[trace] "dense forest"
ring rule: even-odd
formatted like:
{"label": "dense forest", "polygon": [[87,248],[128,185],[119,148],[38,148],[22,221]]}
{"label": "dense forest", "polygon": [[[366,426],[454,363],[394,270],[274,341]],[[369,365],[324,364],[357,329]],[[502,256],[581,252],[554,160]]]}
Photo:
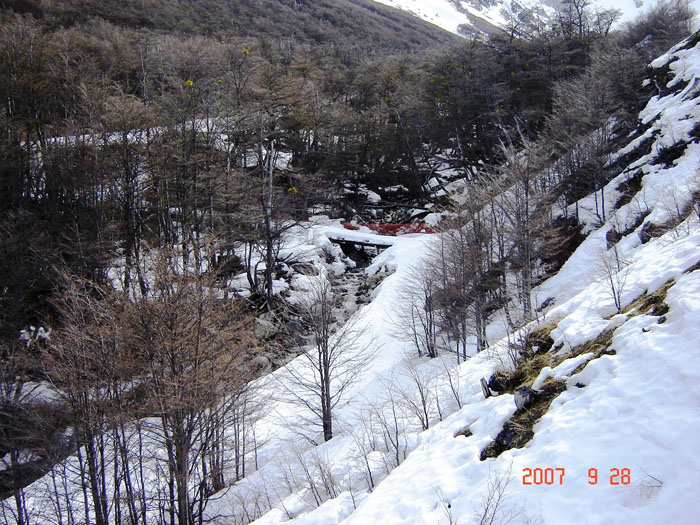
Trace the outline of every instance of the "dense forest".
{"label": "dense forest", "polygon": [[[520,305],[510,313],[514,325],[534,316],[529,293],[534,283],[558,268],[581,239],[578,217],[567,212],[569,204],[603,187],[615,169],[606,160],[620,139],[635,133],[637,113],[657,84],[641,88],[648,63],[688,32],[691,15],[683,2],[665,1],[628,27],[614,28],[615,12],[592,12],[579,2],[549,23],[520,23],[488,38],[460,39],[396,11],[365,0],[168,1],[0,0],[0,294],[1,452],[10,460],[0,475],[0,493],[18,524],[31,523],[21,489],[74,450],[83,450],[84,510],[95,523],[145,523],[149,515],[168,523],[200,523],[208,500],[233,477],[244,477],[248,454],[254,454],[246,424],[255,402],[247,382],[264,372],[254,359],[264,345],[288,346],[288,339],[270,340],[253,329],[261,313],[281,319],[305,313],[274,292],[280,239],[289,226],[316,213],[368,222],[411,222],[436,209],[446,213],[444,251],[431,270],[416,278],[413,303],[423,324],[409,323],[419,354],[434,355],[438,330],[450,333],[467,360],[467,339],[474,335],[483,349],[487,319],[498,308]],[[145,496],[141,434],[151,432],[167,452],[156,495]],[[466,204],[432,196],[426,184],[444,165],[469,188]],[[61,403],[22,402],[23,390],[39,381],[61,391]],[[252,293],[243,300],[221,286],[228,276],[245,272]],[[373,206],[359,189],[375,191],[391,205]],[[237,442],[223,444],[224,427],[236,427]],[[104,450],[114,446],[114,466],[107,469]],[[71,524],[70,503],[57,500]],[[551,211],[557,204],[564,213],[555,219]],[[319,326],[312,315],[306,329]]]}

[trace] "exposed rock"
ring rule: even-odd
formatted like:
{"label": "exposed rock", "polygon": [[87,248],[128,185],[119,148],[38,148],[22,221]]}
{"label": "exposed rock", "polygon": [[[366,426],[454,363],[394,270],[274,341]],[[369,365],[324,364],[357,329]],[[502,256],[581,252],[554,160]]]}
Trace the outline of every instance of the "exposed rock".
{"label": "exposed rock", "polygon": [[491,397],[493,395],[489,388],[489,387],[485,379],[485,378],[482,377],[480,381],[483,393],[485,398]]}
{"label": "exposed rock", "polygon": [[566,389],[566,383],[562,381],[555,381],[545,384],[539,393],[528,387],[521,387],[516,392],[516,401],[521,393],[526,392],[531,396],[529,410],[521,410],[519,405],[517,410],[509,420],[505,422],[503,428],[496,437],[482,452],[480,458],[482,460],[498,457],[503,451],[515,448],[523,448],[534,436],[534,426],[547,411],[553,399]]}
{"label": "exposed rock", "polygon": [[506,384],[507,380],[506,375],[502,372],[498,371],[492,374],[487,383],[490,390],[500,393],[508,389]]}
{"label": "exposed rock", "polygon": [[259,354],[253,358],[253,365],[261,369],[268,369],[271,363],[269,358],[265,355]]}
{"label": "exposed rock", "polygon": [[515,392],[515,403],[518,410],[522,410],[528,406],[534,401],[538,398],[538,392],[527,386],[523,386],[518,388]]}
{"label": "exposed rock", "polygon": [[509,421],[504,424],[503,428],[499,433],[494,441],[487,446],[481,453],[480,458],[483,461],[488,458],[494,458],[499,456],[503,451],[515,448],[520,448],[531,439],[534,434],[530,429],[525,429],[514,423]]}
{"label": "exposed rock", "polygon": [[460,436],[469,437],[473,435],[469,427],[465,427],[465,428],[456,432],[454,436],[455,438]]}
{"label": "exposed rock", "polygon": [[543,301],[539,308],[537,309],[538,313],[543,311],[555,303],[555,298],[553,297],[549,297],[544,301]]}
{"label": "exposed rock", "polygon": [[646,222],[638,232],[638,236],[642,244],[645,244],[650,241],[653,237],[652,229],[653,231],[653,226],[651,222]]}
{"label": "exposed rock", "polygon": [[614,227],[609,230],[606,234],[607,249],[611,248],[619,242],[623,235],[620,233]]}
{"label": "exposed rock", "polygon": [[255,322],[254,335],[259,339],[267,339],[273,337],[279,331],[276,325],[272,322],[268,320],[261,317],[256,317]]}
{"label": "exposed rock", "polygon": [[315,276],[319,275],[319,271],[313,264],[309,263],[301,262],[291,264],[294,271],[300,274],[310,276]]}

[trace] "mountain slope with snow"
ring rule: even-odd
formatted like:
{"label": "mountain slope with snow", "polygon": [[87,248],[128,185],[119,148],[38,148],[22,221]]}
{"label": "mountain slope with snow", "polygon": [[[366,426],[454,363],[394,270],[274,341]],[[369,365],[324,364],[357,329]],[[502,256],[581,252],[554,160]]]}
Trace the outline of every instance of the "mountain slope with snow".
{"label": "mountain slope with snow", "polygon": [[[403,10],[456,34],[489,33],[498,28],[505,28],[510,20],[527,13],[546,21],[555,18],[558,9],[563,9],[563,2],[556,0],[545,1],[539,0],[526,0],[522,1],[500,0],[374,0],[380,3]],[[615,9],[621,11],[617,24],[627,23],[657,4],[652,0],[594,0],[588,4],[591,10]],[[700,8],[700,1],[693,0],[689,3],[697,12]]]}
{"label": "mountain slope with snow", "polygon": [[[340,278],[363,277],[366,295],[356,302],[346,287],[343,301],[356,303],[348,310],[351,346],[363,363],[333,411],[334,437],[327,442],[306,424],[314,418],[296,390],[300,379],[313,380],[313,345],[302,355],[253,384],[250,399],[262,405],[247,439],[254,451],[243,454],[246,474],[213,496],[205,515],[213,523],[400,524],[538,523],[549,525],[588,523],[693,524],[700,510],[697,494],[700,466],[694,438],[700,428],[700,337],[697,330],[700,318],[700,37],[697,33],[652,63],[653,75],[645,87],[654,94],[640,116],[638,128],[610,161],[620,172],[604,187],[606,212],[601,214],[599,197],[589,195],[573,205],[588,235],[557,274],[540,284],[531,294],[540,318],[522,330],[551,338],[551,350],[537,349],[530,387],[553,395],[541,414],[531,414],[532,435],[518,447],[493,452],[495,443],[518,426],[515,394],[508,392],[485,398],[480,381],[512,368],[510,342],[501,315],[488,328],[490,347],[458,365],[452,351],[434,360],[417,356],[401,318],[408,309],[404,290],[416,285],[415,276],[438,239],[437,235],[380,236],[361,226],[351,232],[338,221],[319,216],[290,228],[283,238],[279,256],[291,265],[303,261],[309,271],[274,283],[296,305],[332,273]],[[58,497],[77,502],[85,488],[74,475],[82,459],[77,455],[29,487],[25,495],[39,522],[58,523],[64,519],[51,514]],[[140,446],[154,452],[146,463],[144,490],[154,502],[169,489],[160,470],[167,453],[147,434]],[[387,246],[360,275],[333,240]],[[82,522],[79,504],[71,521]],[[143,520],[158,521],[152,510]]]}
{"label": "mountain slope with snow", "polygon": [[[313,483],[300,482],[298,488],[280,500],[258,523],[365,524],[370,523],[481,523],[484,516],[496,523],[590,524],[607,523],[695,523],[700,507],[697,490],[700,461],[692,438],[700,429],[700,335],[700,211],[698,207],[700,152],[696,130],[700,121],[700,38],[696,35],[653,63],[660,91],[642,113],[639,133],[621,153],[636,157],[605,189],[609,208],[605,224],[594,215],[593,196],[578,202],[590,234],[557,275],[542,284],[533,295],[539,305],[548,304],[536,329],[547,331],[553,340],[553,350],[546,356],[559,365],[542,368],[532,387],[542,388],[550,378],[561,382],[564,389],[533,428],[534,436],[523,448],[513,448],[483,462],[481,456],[516,410],[513,394],[484,398],[478,383],[507,362],[507,340],[497,338],[498,327],[491,326],[492,348],[471,358],[449,377],[452,383],[458,379],[460,409],[446,401],[441,416],[433,411],[430,430],[408,429],[405,435],[406,460],[393,470],[384,468],[387,449],[378,439],[368,449],[360,447],[353,431],[362,426],[357,416],[386,401],[386,386],[401,380],[391,363],[401,361],[402,347],[389,333],[402,306],[398,292],[421,252],[425,254],[430,241],[402,238],[375,260],[372,270],[395,268],[378,289],[373,302],[358,314],[364,316],[367,336],[377,340],[375,365],[355,392],[347,409],[338,414],[344,425],[341,433],[312,452],[299,453],[311,465],[317,464],[334,481],[334,495],[315,509],[310,505]],[[615,248],[624,263],[615,276],[622,308],[618,313],[602,261],[611,250],[605,233],[623,225],[625,232]],[[434,380],[436,396],[449,400],[447,375],[435,360],[421,362],[416,369]],[[641,172],[641,189],[627,203],[614,208],[621,185]],[[374,491],[358,490],[365,468],[376,476]],[[245,484],[227,493],[228,504],[244,501]],[[303,480],[300,463],[287,471]]]}
{"label": "mountain slope with snow", "polygon": [[[698,105],[700,50],[696,37],[652,64],[659,71],[669,68],[673,77],[664,87],[673,91],[664,97],[654,96],[640,116],[647,128],[642,136],[654,142],[649,153],[639,158],[606,187],[611,197],[620,183],[636,169],[644,171],[642,190],[604,225],[594,230],[557,276],[542,285],[537,292],[539,298],[555,297],[557,305],[547,312],[543,322],[557,327],[551,331],[555,347],[569,348],[589,342],[608,329],[612,331],[607,354],[589,362],[578,374],[563,374],[567,387],[535,428],[535,437],[525,448],[509,450],[497,458],[480,462],[479,453],[501,427],[484,416],[474,419],[480,410],[469,405],[424,435],[419,446],[348,519],[348,523],[408,523],[412,522],[471,523],[471,518],[484,512],[484,498],[488,498],[489,482],[511,480],[498,512],[518,514],[517,523],[531,518],[543,523],[694,523],[700,508],[696,495],[700,462],[691,438],[699,429],[700,338],[696,328],[700,320],[700,218],[696,212],[674,218],[675,208],[687,210],[700,187],[698,144],[692,133],[700,121]],[[627,234],[617,245],[627,259],[623,304],[628,305],[636,298],[651,295],[666,283],[671,284],[664,297],[669,312],[662,316],[639,312],[640,307],[618,315],[597,262],[607,249],[605,234],[616,221],[632,221],[641,211],[646,215],[645,222]],[[525,469],[565,468],[563,479],[556,475],[553,485],[523,485]],[[665,234],[642,245],[639,234],[647,223],[676,225]],[[475,406],[488,406],[489,414],[515,407],[508,395],[480,402]],[[670,166],[658,162],[658,155],[677,144],[688,144]],[[471,427],[472,437],[455,438],[453,433],[466,423]],[[629,483],[621,484],[617,469],[629,469]],[[467,369],[490,357],[480,355],[461,367]],[[469,374],[471,382],[479,379],[479,370]],[[597,484],[589,476],[597,468]],[[641,142],[638,138],[625,153]]]}

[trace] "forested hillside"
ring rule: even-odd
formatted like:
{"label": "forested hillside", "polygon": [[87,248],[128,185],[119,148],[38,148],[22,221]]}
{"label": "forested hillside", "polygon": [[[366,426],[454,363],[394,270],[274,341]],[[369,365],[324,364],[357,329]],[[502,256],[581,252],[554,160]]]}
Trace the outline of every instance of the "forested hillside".
{"label": "forested hillside", "polygon": [[283,40],[290,43],[330,44],[337,47],[359,47],[381,53],[389,49],[407,50],[454,42],[454,37],[432,25],[423,23],[400,11],[389,9],[368,0],[325,0],[312,2],[307,0],[270,1],[203,0],[199,1],[179,0],[158,1],[154,0],[103,1],[83,0],[54,1],[34,0],[5,0],[4,5],[18,12],[26,12],[43,19],[49,26],[73,26],[98,17],[118,26],[135,29],[150,29],[169,33],[178,32],[191,35],[247,37],[257,39]]}
{"label": "forested hillside", "polygon": [[[492,389],[508,395],[536,378],[557,333],[533,326],[577,289],[567,261],[605,225],[609,255],[602,258],[616,313],[624,312],[633,298],[623,294],[626,263],[616,243],[636,232],[645,243],[674,230],[692,215],[696,188],[664,204],[636,198],[653,166],[673,167],[698,137],[694,116],[669,111],[694,85],[694,68],[676,72],[671,59],[652,70],[648,64],[689,33],[693,14],[682,1],[661,2],[643,18],[615,31],[592,10],[564,11],[552,21],[465,41],[390,8],[367,1],[93,1],[0,0],[0,381],[0,491],[3,519],[9,523],[246,523],[262,517],[270,523],[296,518],[319,506],[318,524],[343,520],[366,498],[372,522],[386,500],[369,495],[414,450],[423,432],[467,403],[465,377],[490,376]],[[681,92],[654,121],[648,102]],[[586,353],[570,341],[557,341],[576,354],[551,360],[551,368]],[[510,416],[502,396],[492,405],[500,427]],[[549,383],[543,390],[547,408],[562,386]],[[634,202],[639,213],[616,211]],[[680,50],[692,53],[695,35]],[[493,435],[492,456],[503,446]]]}

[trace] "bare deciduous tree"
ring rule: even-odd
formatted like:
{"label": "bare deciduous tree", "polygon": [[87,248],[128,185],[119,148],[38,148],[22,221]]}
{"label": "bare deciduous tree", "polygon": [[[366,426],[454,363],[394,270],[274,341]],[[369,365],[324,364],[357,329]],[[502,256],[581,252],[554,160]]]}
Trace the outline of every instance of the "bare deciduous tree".
{"label": "bare deciduous tree", "polygon": [[477,351],[482,351],[487,347],[486,328],[492,307],[495,292],[501,284],[500,271],[493,263],[494,236],[490,219],[487,215],[480,200],[471,200],[458,214],[456,219],[446,226],[436,250],[436,270],[439,287],[437,304],[440,311],[443,329],[459,344],[457,350],[464,361],[468,358],[467,347],[470,336],[475,336]]}
{"label": "bare deciduous tree", "polygon": [[285,391],[293,402],[310,412],[311,417],[306,417],[306,421],[322,428],[324,441],[333,438],[333,411],[342,398],[348,388],[358,377],[366,365],[370,349],[367,343],[361,340],[361,333],[351,321],[340,327],[336,326],[334,317],[335,299],[329,282],[325,279],[315,283],[299,308],[303,322],[311,332],[313,342],[310,349],[304,353],[302,357],[287,367],[287,376],[281,380]]}
{"label": "bare deciduous tree", "polygon": [[363,472],[369,492],[373,490],[375,486],[375,480],[373,464],[370,458],[371,453],[379,449],[377,440],[376,427],[376,417],[374,413],[371,409],[365,409],[357,417],[358,423],[354,428],[352,435],[355,444],[357,457],[363,468]]}
{"label": "bare deciduous tree", "polygon": [[429,261],[425,261],[412,269],[410,277],[401,292],[402,302],[407,307],[398,311],[396,331],[397,336],[402,339],[409,339],[415,347],[419,357],[425,355],[431,358],[437,357],[438,351],[439,314],[437,300],[438,284],[436,276],[432,271]]}
{"label": "bare deciduous tree", "polygon": [[80,461],[83,479],[91,498],[91,506],[85,505],[86,520],[94,513],[95,524],[108,524],[110,517],[106,459],[108,443],[106,437],[115,420],[112,408],[123,392],[121,386],[135,371],[135,362],[129,357],[121,338],[120,328],[123,309],[117,295],[84,279],[64,275],[65,291],[56,306],[65,319],[64,326],[52,332],[51,343],[43,352],[42,361],[44,372],[56,391],[67,402],[78,430],[77,441],[84,449],[85,463]]}
{"label": "bare deciduous tree", "polygon": [[395,392],[391,389],[387,388],[380,403],[372,406],[382,446],[384,466],[386,474],[388,474],[405,460],[407,453],[408,446],[406,434],[406,418]]}
{"label": "bare deciduous tree", "polygon": [[415,362],[407,359],[400,367],[397,377],[389,384],[389,389],[393,389],[399,402],[403,407],[405,412],[410,414],[419,422],[421,431],[427,430],[430,426],[430,422],[433,417],[437,400],[434,389],[434,377],[431,372],[419,368]]}
{"label": "bare deciduous tree", "polygon": [[537,259],[537,243],[549,218],[547,211],[552,207],[549,197],[551,189],[547,187],[546,178],[540,175],[542,157],[538,144],[529,140],[521,135],[519,145],[510,144],[501,148],[504,160],[490,179],[492,200],[503,220],[498,222],[502,228],[507,255],[517,279],[518,295],[522,307],[524,320],[529,320],[532,314],[531,294]]}
{"label": "bare deciduous tree", "polygon": [[[149,294],[133,296],[72,277],[58,306],[65,322],[53,332],[43,356],[45,375],[72,410],[79,445],[78,460],[82,481],[85,519],[99,524],[125,520],[141,524],[157,516],[162,522],[190,525],[202,523],[209,498],[227,483],[226,474],[233,460],[235,477],[244,476],[250,429],[255,419],[255,404],[251,403],[248,383],[251,377],[249,317],[237,302],[223,299],[212,278],[180,266],[180,257],[163,251],[155,258]],[[157,480],[149,488],[143,470],[155,471]],[[162,456],[148,449],[153,446],[162,447]],[[150,504],[154,497],[161,502],[155,507]]]}
{"label": "bare deciduous tree", "polygon": [[177,265],[177,257],[159,256],[154,269],[154,282],[152,295],[133,302],[130,306],[129,319],[134,345],[148,369],[147,389],[151,410],[158,415],[159,426],[153,429],[156,438],[166,451],[166,462],[169,479],[169,501],[168,520],[183,525],[201,522],[209,497],[223,485],[223,459],[227,454],[221,428],[229,425],[250,378],[246,359],[249,346],[247,317],[235,302],[222,300],[210,280]]}

